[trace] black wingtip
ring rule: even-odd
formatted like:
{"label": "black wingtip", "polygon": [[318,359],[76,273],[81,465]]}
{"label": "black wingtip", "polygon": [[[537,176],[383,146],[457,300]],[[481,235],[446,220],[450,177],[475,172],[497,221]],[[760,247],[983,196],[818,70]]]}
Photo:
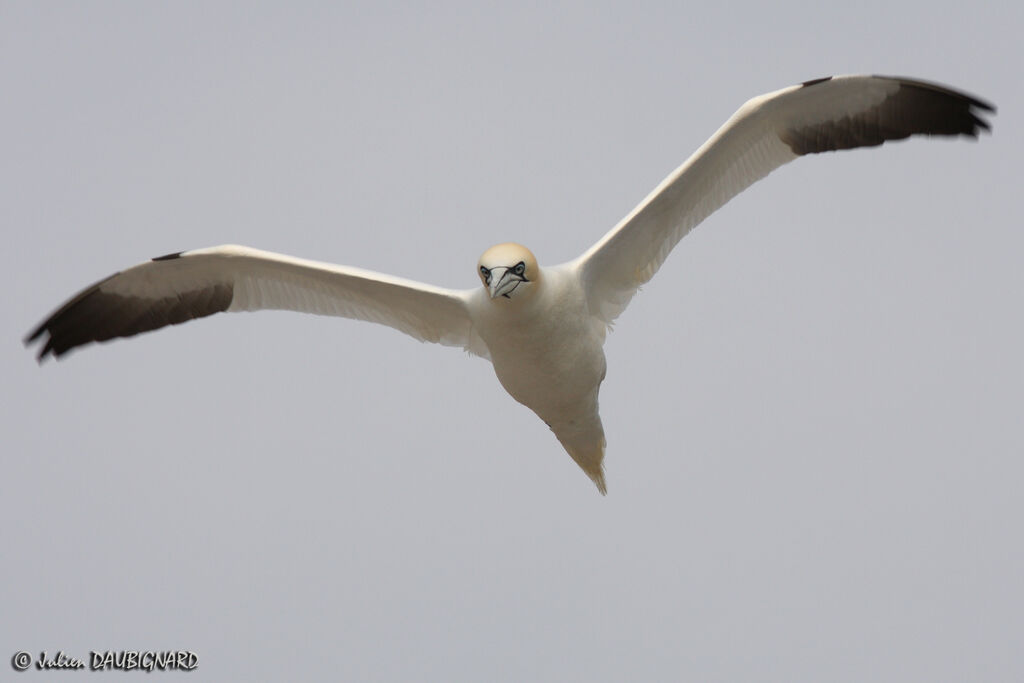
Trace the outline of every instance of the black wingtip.
{"label": "black wingtip", "polygon": [[[923,135],[978,138],[982,131],[991,131],[991,125],[985,116],[996,108],[987,101],[936,83],[901,77],[877,75],[865,77],[851,77],[850,82],[856,84],[872,80],[885,82],[896,87],[876,103],[838,112],[831,120],[820,120],[815,123],[795,125],[779,132],[780,138],[798,155],[874,146],[916,135]],[[830,82],[842,89],[845,78],[823,78],[804,82],[804,88]]]}
{"label": "black wingtip", "polygon": [[831,80],[834,76],[828,76],[809,80],[802,83],[801,84],[802,87],[808,87]]}
{"label": "black wingtip", "polygon": [[[954,89],[935,82],[918,79],[894,76],[876,75],[876,77],[887,79],[899,82],[901,87],[936,93],[945,98],[955,98],[965,103],[976,127],[991,132],[991,124],[971,109],[976,109],[980,113],[986,113],[993,114],[997,113],[997,107],[992,103],[981,98],[958,89]],[[972,135],[977,137],[977,130]]]}
{"label": "black wingtip", "polygon": [[[61,355],[53,350],[53,339],[51,335],[43,344],[36,356],[36,361],[41,366],[51,354],[56,360]],[[42,335],[47,329],[46,321],[23,339],[24,346],[28,347],[36,343]]]}
{"label": "black wingtip", "polygon": [[[48,355],[57,359],[79,347],[120,337],[126,337],[226,311],[230,305],[233,297],[233,286],[228,282],[198,285],[195,289],[175,290],[172,286],[162,295],[147,297],[103,291],[102,286],[109,281],[122,275],[118,273],[81,291],[47,318],[25,338],[26,345],[40,341],[44,332],[48,333],[36,359],[41,363]],[[170,260],[177,257],[171,256],[163,260]]]}
{"label": "black wingtip", "polygon": [[[28,347],[35,343],[41,336],[46,329],[46,321],[38,326],[22,339],[24,347]],[[43,347],[36,356],[37,363],[41,365],[44,361],[47,354],[50,351],[49,344],[44,344]]]}
{"label": "black wingtip", "polygon": [[36,328],[23,338],[23,343],[26,347],[31,345],[36,339],[40,337],[43,332],[45,328],[45,322]]}
{"label": "black wingtip", "polygon": [[172,253],[152,258],[151,260],[155,262],[171,260],[179,258],[184,252],[181,251]]}

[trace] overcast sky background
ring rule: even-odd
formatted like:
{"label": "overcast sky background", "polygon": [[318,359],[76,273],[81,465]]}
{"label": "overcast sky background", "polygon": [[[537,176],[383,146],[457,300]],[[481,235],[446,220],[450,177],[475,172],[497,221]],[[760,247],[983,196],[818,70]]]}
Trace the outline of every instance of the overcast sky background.
{"label": "overcast sky background", "polygon": [[[1024,153],[1021,3],[899,2],[855,3],[566,3],[136,3],[0,2],[2,288],[2,419],[0,654],[6,664],[15,652],[192,649],[200,664],[187,680],[686,681],[1018,681],[1024,679],[1024,323],[1021,158]],[[602,498],[539,419],[504,393],[487,362],[370,324],[286,313],[226,315],[86,350],[39,368],[20,339],[50,311],[85,285],[154,255],[229,242],[367,268],[455,288],[476,287],[475,259],[494,242],[521,241],[548,265],[571,259],[595,242],[751,96],[832,73],[903,74],[948,83],[998,104],[993,133],[977,143],[921,140],[798,160],[747,191],[689,235],[622,317],[606,346],[609,368],[601,395],[609,495]],[[77,675],[30,671],[4,680],[46,680]]]}

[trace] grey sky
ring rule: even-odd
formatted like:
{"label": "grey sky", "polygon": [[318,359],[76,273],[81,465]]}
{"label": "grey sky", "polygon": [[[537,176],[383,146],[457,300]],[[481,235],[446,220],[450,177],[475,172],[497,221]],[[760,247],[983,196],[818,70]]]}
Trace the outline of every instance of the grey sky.
{"label": "grey sky", "polygon": [[[562,4],[555,8],[462,4],[3,3],[0,7],[3,266],[3,441],[0,657],[18,652],[193,649],[201,660],[188,680],[1009,681],[1024,679],[1023,392],[1021,157],[1024,153],[1019,4],[930,2],[769,3]],[[67,296],[114,271],[161,253],[231,242],[377,270],[451,287],[474,287],[476,258],[492,243],[518,240],[549,265],[572,258],[598,239],[750,97],[810,78],[864,71],[940,81],[995,102],[994,134],[976,143],[921,140],[799,160],[748,190],[687,237],[619,321],[606,347],[610,371],[602,391],[609,497],[601,498],[539,419],[504,393],[486,362],[378,326],[284,313],[223,316],[83,351],[39,369],[19,339]],[[28,671],[15,680],[76,676]]]}

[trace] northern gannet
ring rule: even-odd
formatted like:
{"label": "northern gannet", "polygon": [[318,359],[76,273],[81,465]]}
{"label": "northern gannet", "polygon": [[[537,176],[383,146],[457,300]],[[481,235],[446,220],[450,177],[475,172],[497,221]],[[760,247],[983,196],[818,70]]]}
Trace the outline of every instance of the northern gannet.
{"label": "northern gannet", "polygon": [[476,266],[482,287],[455,291],[351,267],[305,260],[231,244],[164,255],[110,276],[76,294],[26,337],[26,345],[46,337],[37,358],[59,357],[78,346],[128,336],[220,312],[282,309],[352,318],[388,325],[420,340],[459,347],[491,361],[500,383],[513,398],[533,410],[550,428],[572,458],[604,493],[603,461],[606,443],[598,408],[598,393],[607,368],[602,346],[607,332],[643,283],[651,279],[679,240],[727,201],[776,168],[805,154],[876,145],[917,134],[976,137],[990,126],[981,116],[995,110],[990,104],[940,85],[903,78],[875,76],[838,76],[814,80],[750,99],[704,144],[595,245],[573,261],[543,268],[528,248],[509,242],[486,249]]}

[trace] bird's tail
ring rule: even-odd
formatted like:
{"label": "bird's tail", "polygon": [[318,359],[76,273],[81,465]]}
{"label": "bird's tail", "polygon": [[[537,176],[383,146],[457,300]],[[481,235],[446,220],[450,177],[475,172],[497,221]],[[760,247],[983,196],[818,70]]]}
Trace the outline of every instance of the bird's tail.
{"label": "bird's tail", "polygon": [[607,491],[604,474],[603,461],[606,445],[606,441],[600,419],[596,418],[594,422],[581,429],[579,424],[563,425],[552,425],[552,430],[567,452],[579,466],[593,481],[602,495],[606,495]]}

